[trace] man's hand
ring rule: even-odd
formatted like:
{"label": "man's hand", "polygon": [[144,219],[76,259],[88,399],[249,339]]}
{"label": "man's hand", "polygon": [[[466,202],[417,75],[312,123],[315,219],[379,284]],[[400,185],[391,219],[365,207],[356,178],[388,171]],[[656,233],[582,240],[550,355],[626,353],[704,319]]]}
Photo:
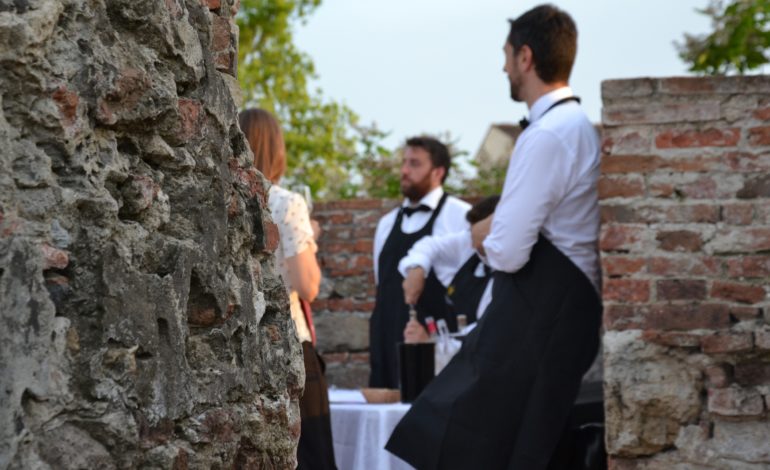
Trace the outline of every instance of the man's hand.
{"label": "man's hand", "polygon": [[429,340],[429,336],[427,332],[423,326],[415,319],[410,319],[405,328],[403,334],[405,343],[413,343],[424,342]]}
{"label": "man's hand", "polygon": [[425,273],[422,267],[415,267],[408,270],[407,275],[402,284],[404,295],[404,300],[407,305],[412,305],[416,304],[424,288],[425,282]]}
{"label": "man's hand", "polygon": [[492,220],[494,213],[486,218],[476,223],[471,226],[471,236],[473,248],[482,255],[485,255],[483,244],[483,242],[490,232]]}

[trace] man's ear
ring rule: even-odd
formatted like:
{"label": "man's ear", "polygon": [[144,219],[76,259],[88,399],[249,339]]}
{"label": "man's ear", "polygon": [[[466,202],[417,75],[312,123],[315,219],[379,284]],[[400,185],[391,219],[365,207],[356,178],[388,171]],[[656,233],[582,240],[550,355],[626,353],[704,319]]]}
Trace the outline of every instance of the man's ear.
{"label": "man's ear", "polygon": [[534,67],[533,55],[531,49],[528,45],[524,44],[520,48],[516,56],[516,59],[519,63],[523,70],[528,71]]}
{"label": "man's ear", "polygon": [[439,184],[442,182],[446,173],[446,168],[442,167],[435,167],[434,166],[433,171],[435,171],[438,178]]}

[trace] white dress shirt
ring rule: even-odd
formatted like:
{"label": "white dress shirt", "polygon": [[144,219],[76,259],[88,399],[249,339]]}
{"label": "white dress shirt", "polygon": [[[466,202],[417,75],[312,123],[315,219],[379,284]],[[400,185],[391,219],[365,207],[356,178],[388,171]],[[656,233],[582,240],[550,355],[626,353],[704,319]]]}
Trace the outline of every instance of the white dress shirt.
{"label": "white dress shirt", "polygon": [[571,88],[565,87],[553,91],[539,98],[530,109],[530,125],[520,134],[509,162],[501,198],[494,215],[490,233],[483,243],[488,265],[494,269],[507,272],[515,272],[524,266],[529,259],[532,248],[540,232],[582,270],[599,291],[600,273],[598,253],[599,214],[597,184],[599,175],[600,149],[598,134],[577,102],[570,101],[548,110],[556,101],[573,95]]}
{"label": "white dress shirt", "polygon": [[[437,235],[456,232],[468,229],[469,225],[465,216],[471,206],[466,202],[449,195],[434,223],[432,234]],[[397,207],[390,211],[379,220],[374,237],[373,254],[373,264],[376,284],[378,281],[378,269],[379,255],[382,250],[395,222],[399,208]],[[405,233],[414,233],[423,228],[430,219],[434,212],[420,211],[409,216],[403,215],[400,229]],[[424,204],[435,210],[444,193],[443,188],[439,187],[426,194],[418,203]],[[401,206],[409,206],[409,200],[405,199]]]}
{"label": "white dress shirt", "polygon": [[[472,246],[470,229],[449,234],[427,236],[422,238],[410,249],[408,253],[399,263],[398,270],[406,278],[407,269],[414,266],[422,267],[426,275],[432,267],[438,279],[444,287],[448,287],[457,273],[475,252]],[[487,284],[477,307],[476,318],[479,319],[492,299],[492,278]],[[473,274],[477,277],[482,277],[486,275],[484,265],[480,263]]]}

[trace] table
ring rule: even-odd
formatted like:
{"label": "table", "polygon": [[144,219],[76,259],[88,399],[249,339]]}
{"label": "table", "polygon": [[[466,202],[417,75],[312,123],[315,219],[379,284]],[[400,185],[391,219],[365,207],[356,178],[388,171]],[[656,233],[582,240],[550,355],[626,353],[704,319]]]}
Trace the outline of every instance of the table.
{"label": "table", "polygon": [[386,450],[384,448],[394,428],[409,408],[409,404],[396,403],[391,404],[341,403],[331,402],[330,406],[331,420],[335,458],[339,470],[411,470],[411,466]]}

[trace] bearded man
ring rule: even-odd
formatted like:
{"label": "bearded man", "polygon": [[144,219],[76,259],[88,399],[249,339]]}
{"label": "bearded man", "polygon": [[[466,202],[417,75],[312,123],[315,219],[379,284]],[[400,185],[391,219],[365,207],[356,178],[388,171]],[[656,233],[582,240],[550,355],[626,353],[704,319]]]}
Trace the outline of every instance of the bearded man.
{"label": "bearded man", "polygon": [[[406,141],[401,169],[401,191],[405,198],[402,204],[385,215],[378,222],[374,240],[374,273],[377,290],[375,307],[370,320],[370,386],[381,388],[398,388],[397,343],[403,341],[403,332],[409,317],[409,307],[404,303],[403,278],[398,269],[398,264],[415,242],[428,235],[440,235],[469,229],[465,216],[469,208],[469,204],[445,193],[442,186],[449,172],[451,160],[447,147],[439,141],[430,137],[413,137]],[[430,315],[435,319],[446,319],[450,329],[456,329],[455,319],[449,315],[449,310],[444,298],[445,290],[432,271],[427,276],[424,290],[416,307],[419,322]]]}

